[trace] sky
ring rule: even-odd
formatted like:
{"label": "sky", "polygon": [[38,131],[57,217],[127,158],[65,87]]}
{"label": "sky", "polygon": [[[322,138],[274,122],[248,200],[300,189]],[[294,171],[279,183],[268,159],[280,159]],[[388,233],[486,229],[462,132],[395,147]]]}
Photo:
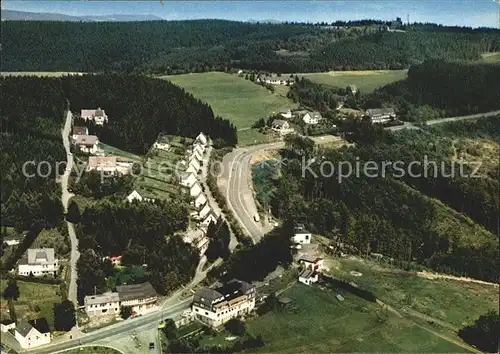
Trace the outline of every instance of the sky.
{"label": "sky", "polygon": [[163,5],[160,0],[124,1],[113,1],[85,0],[76,1],[64,0],[24,0],[2,0],[2,9],[36,12],[46,12],[76,15],[146,14],[154,15],[170,20],[213,18],[243,21],[254,20],[268,20],[312,22],[332,22],[338,20],[373,19],[392,20],[400,16],[405,22],[408,14],[411,22],[430,22],[443,24],[476,27],[499,27],[499,5],[493,0],[390,0],[383,1],[369,0],[336,0],[328,1],[322,0],[302,1],[288,0],[274,1],[258,0],[230,1],[179,1],[163,0]]}

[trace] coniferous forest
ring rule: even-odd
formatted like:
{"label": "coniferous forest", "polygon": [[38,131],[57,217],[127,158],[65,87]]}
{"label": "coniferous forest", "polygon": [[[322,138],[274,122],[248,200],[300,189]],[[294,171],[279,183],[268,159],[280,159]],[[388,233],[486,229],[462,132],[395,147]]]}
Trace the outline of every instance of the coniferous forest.
{"label": "coniferous forest", "polygon": [[4,71],[69,71],[92,72],[116,71],[123,72],[151,72],[171,74],[188,72],[225,71],[234,68],[265,70],[275,72],[308,72],[336,70],[397,69],[406,68],[427,59],[468,60],[479,59],[482,52],[500,51],[500,31],[493,29],[476,29],[419,24],[401,26],[397,32],[387,30],[390,23],[376,21],[326,24],[285,23],[281,24],[257,24],[219,20],[194,20],[188,21],[114,22],[89,23],[36,21],[2,21],[3,47],[2,65]]}

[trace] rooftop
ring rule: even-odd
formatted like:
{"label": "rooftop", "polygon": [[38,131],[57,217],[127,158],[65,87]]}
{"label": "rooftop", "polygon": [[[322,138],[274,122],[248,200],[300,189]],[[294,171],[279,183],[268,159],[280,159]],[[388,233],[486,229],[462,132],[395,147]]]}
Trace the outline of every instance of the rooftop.
{"label": "rooftop", "polygon": [[380,115],[391,114],[395,114],[395,112],[393,108],[376,108],[372,109],[367,109],[365,113],[366,115],[371,116]]}
{"label": "rooftop", "polygon": [[200,301],[208,305],[213,305],[225,301],[229,301],[239,297],[253,291],[255,287],[247,282],[235,279],[232,280],[218,288],[214,289],[209,288],[205,287],[197,291],[194,296],[194,301]]}
{"label": "rooftop", "polygon": [[88,131],[87,127],[83,126],[74,126],[73,129],[73,135],[86,135]]}
{"label": "rooftop", "polygon": [[89,135],[79,134],[81,135],[77,135],[75,139],[75,144],[78,145],[94,145],[98,143],[98,137],[94,135]]}
{"label": "rooftop", "polygon": [[88,166],[91,167],[97,168],[98,167],[116,167],[117,163],[117,157],[115,156],[90,156],[88,162]]}
{"label": "rooftop", "polygon": [[286,124],[288,124],[288,122],[284,120],[279,119],[275,119],[272,123],[273,126],[280,126],[280,127]]}
{"label": "rooftop", "polygon": [[305,269],[299,274],[299,277],[304,278],[309,278],[314,275],[315,270],[309,267]]}
{"label": "rooftop", "polygon": [[119,302],[119,296],[117,292],[109,292],[104,294],[89,296],[85,296],[84,301],[85,306],[96,304],[101,304],[113,302]]}
{"label": "rooftop", "polygon": [[55,252],[53,248],[48,248],[44,249],[28,249],[26,254],[19,260],[19,264],[43,264],[54,263],[55,259]]}
{"label": "rooftop", "polygon": [[311,255],[303,255],[299,260],[299,261],[303,261],[311,263],[315,263],[321,260],[322,260],[322,258],[317,256]]}
{"label": "rooftop", "polygon": [[143,299],[147,298],[156,297],[157,293],[149,282],[146,282],[141,284],[126,285],[118,286],[116,287],[119,297],[120,301],[127,301],[137,299]]}

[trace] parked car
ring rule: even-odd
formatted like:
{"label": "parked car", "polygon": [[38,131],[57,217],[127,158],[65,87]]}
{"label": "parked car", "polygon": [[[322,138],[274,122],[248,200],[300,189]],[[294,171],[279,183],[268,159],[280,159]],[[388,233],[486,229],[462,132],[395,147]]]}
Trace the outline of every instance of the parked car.
{"label": "parked car", "polygon": [[155,350],[155,346],[154,342],[150,342],[149,345],[149,351],[153,351]]}

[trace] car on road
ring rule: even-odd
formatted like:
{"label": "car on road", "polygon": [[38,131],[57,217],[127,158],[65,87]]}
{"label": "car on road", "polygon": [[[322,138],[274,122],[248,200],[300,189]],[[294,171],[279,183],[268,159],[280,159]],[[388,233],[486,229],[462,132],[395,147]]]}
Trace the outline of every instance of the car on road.
{"label": "car on road", "polygon": [[260,216],[257,214],[254,215],[254,220],[255,222],[259,222],[260,220]]}
{"label": "car on road", "polygon": [[155,350],[155,346],[154,342],[150,342],[149,345],[149,351],[153,351]]}

